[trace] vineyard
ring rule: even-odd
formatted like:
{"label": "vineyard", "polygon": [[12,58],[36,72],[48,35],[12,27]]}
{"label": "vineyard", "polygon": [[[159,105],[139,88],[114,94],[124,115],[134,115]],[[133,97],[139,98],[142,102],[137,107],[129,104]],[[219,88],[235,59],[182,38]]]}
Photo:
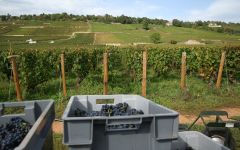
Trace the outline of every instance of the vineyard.
{"label": "vineyard", "polygon": [[203,1],[148,1],[144,0],[124,1],[66,1],[36,1],[31,0],[17,1],[0,0],[0,125],[0,150],[26,150],[30,149],[43,150],[170,150],[210,150],[215,149],[228,150],[240,150],[240,15],[239,11],[240,1],[213,0]]}
{"label": "vineyard", "polygon": [[[200,29],[179,27],[171,26],[167,27],[162,25],[149,24],[149,30],[144,30],[141,23],[133,24],[109,24],[91,21],[87,22],[81,21],[46,21],[40,20],[36,21],[26,20],[15,20],[17,21],[1,22],[0,25],[0,47],[3,49],[9,49],[9,45],[11,42],[14,49],[36,49],[40,50],[55,49],[61,49],[65,48],[70,49],[77,49],[82,46],[104,46],[107,44],[118,44],[124,46],[132,46],[143,43],[152,44],[151,35],[158,32],[161,36],[160,42],[158,46],[167,46],[171,45],[184,46],[188,40],[195,40],[201,44],[209,46],[217,45],[238,44],[240,37],[239,35],[214,32],[215,31],[208,31]],[[37,42],[34,44],[30,44],[26,41],[31,39]],[[171,41],[175,41],[172,44]]]}
{"label": "vineyard", "polygon": [[[162,77],[167,78],[172,76],[173,73],[176,77],[179,71],[180,73],[181,61],[181,55],[184,50],[187,54],[187,73],[189,76],[198,78],[205,82],[207,86],[213,86],[215,85],[222,51],[226,51],[226,62],[223,77],[226,78],[228,83],[235,85],[239,83],[240,77],[240,47],[236,46],[231,47],[186,47],[174,48],[176,47],[168,48],[150,47],[146,48],[138,47],[130,47],[116,48],[112,47],[104,48],[84,48],[73,50],[68,49],[62,50],[22,50],[14,51],[14,55],[20,55],[17,59],[17,63],[20,81],[20,85],[23,87],[24,98],[28,99],[28,96],[34,93],[38,87],[54,80],[61,78],[60,61],[60,54],[64,52],[65,54],[65,69],[67,78],[71,78],[77,88],[85,78],[91,78],[92,82],[97,83],[102,83],[103,76],[102,67],[103,52],[108,52],[109,56],[109,84],[112,86],[123,86],[127,87],[129,83],[140,83],[142,75],[142,51],[146,50],[148,55],[147,65],[148,67],[148,80]],[[7,81],[12,77],[10,61],[7,58],[9,51],[0,51],[0,67],[1,79]],[[7,92],[0,92],[0,97],[7,98]],[[3,90],[9,87],[1,87]],[[128,93],[130,92],[124,91],[124,92]]]}

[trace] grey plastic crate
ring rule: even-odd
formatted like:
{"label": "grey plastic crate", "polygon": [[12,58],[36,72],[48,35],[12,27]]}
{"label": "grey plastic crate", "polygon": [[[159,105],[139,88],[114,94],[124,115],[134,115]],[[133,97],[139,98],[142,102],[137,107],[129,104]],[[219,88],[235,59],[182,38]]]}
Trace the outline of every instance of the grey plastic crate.
{"label": "grey plastic crate", "polygon": [[[178,113],[160,105],[156,104],[149,100],[143,97],[136,95],[80,95],[78,96],[72,96],[66,108],[62,117],[64,124],[64,136],[63,143],[68,145],[69,149],[86,150],[151,150],[170,149],[172,141],[177,138],[178,132]],[[107,117],[103,116],[93,117],[72,117],[76,108],[79,108],[88,112],[93,111],[100,111],[103,104],[98,104],[98,101],[107,100],[109,99],[115,100],[113,104],[115,104],[124,102],[128,103],[131,108],[141,109],[144,113],[144,115],[125,116],[117,116]],[[138,126],[136,128],[116,129],[109,129],[108,127],[112,125],[118,125],[121,124],[135,124]]]}
{"label": "grey plastic crate", "polygon": [[[37,150],[41,150],[47,136],[51,128],[52,123],[55,117],[54,106],[54,101],[52,100],[36,100],[38,101],[34,101],[14,102],[8,102],[0,103],[0,125],[6,124],[7,123],[14,117],[20,117],[31,124],[33,126],[32,127],[19,146],[14,149],[17,150],[33,150],[31,149]],[[4,108],[6,108],[7,107],[15,107],[13,108],[20,107],[24,107],[24,113],[19,114],[15,114],[5,115],[4,112]]]}
{"label": "grey plastic crate", "polygon": [[179,136],[178,140],[174,141],[173,143],[172,150],[186,150],[186,149],[190,150],[191,148],[195,150],[230,150],[230,149],[214,141],[210,138],[203,134],[199,132],[193,131],[186,131],[184,132],[179,132]]}

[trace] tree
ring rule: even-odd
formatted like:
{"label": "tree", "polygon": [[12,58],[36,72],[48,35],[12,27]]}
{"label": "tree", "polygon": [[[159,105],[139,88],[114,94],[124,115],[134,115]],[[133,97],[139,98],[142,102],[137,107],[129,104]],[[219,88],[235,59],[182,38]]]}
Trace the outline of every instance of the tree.
{"label": "tree", "polygon": [[160,40],[161,38],[159,33],[153,33],[150,37],[152,42],[155,44],[161,43],[160,42]]}
{"label": "tree", "polygon": [[203,26],[203,22],[200,20],[198,21],[197,21],[194,23],[198,26]]}
{"label": "tree", "polygon": [[183,22],[177,19],[173,19],[172,23],[174,27],[175,26],[178,27],[182,27]]}
{"label": "tree", "polygon": [[144,20],[143,23],[143,29],[148,30],[149,30],[149,25],[148,21]]}
{"label": "tree", "polygon": [[7,16],[6,15],[2,15],[1,17],[1,21],[7,21]]}

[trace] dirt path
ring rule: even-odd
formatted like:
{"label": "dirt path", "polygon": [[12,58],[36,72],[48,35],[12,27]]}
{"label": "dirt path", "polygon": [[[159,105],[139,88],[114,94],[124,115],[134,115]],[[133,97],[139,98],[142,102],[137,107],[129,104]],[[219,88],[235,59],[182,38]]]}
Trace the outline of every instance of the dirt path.
{"label": "dirt path", "polygon": [[0,29],[4,29],[8,27],[7,26],[4,26]]}
{"label": "dirt path", "polygon": [[[225,107],[227,108],[214,109],[217,110],[227,111],[229,115],[229,117],[236,116],[240,116],[240,107]],[[191,123],[195,120],[197,116],[195,115],[182,114],[180,113],[179,119],[180,123],[186,124],[187,123]],[[63,132],[63,122],[55,121],[54,122],[52,126],[53,132],[58,134],[62,134]],[[202,123],[200,122],[202,121],[198,122],[198,123]]]}
{"label": "dirt path", "polygon": [[3,35],[3,36],[16,37],[22,37],[26,35]]}
{"label": "dirt path", "polygon": [[92,26],[90,22],[89,21],[88,19],[87,21],[88,27],[89,27],[87,31],[90,32],[92,31]]}
{"label": "dirt path", "polygon": [[[240,108],[239,106],[237,107],[228,107],[216,109],[214,110],[219,110],[228,112],[229,117],[238,116],[240,116]],[[198,117],[195,115],[182,114],[180,113],[179,119],[180,123],[184,123],[183,124],[187,123],[191,123]]]}
{"label": "dirt path", "polygon": [[97,36],[96,32],[94,35],[94,38],[93,45],[95,45]]}
{"label": "dirt path", "polygon": [[55,121],[54,121],[52,125],[52,129],[54,133],[61,134],[63,133],[63,122]]}

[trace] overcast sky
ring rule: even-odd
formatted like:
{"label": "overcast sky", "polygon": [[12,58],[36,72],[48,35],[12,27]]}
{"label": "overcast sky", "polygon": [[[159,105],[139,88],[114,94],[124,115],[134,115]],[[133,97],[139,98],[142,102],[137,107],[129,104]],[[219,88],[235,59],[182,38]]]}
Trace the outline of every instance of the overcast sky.
{"label": "overcast sky", "polygon": [[188,21],[205,20],[216,20],[228,22],[240,22],[240,0],[0,0],[0,15],[7,14],[15,15],[26,14],[56,13],[60,13],[64,12],[81,15],[82,14],[87,15],[85,14],[103,15],[107,13],[116,16],[118,16],[123,14],[129,16],[142,17],[159,18],[171,20],[175,18],[182,20]]}

